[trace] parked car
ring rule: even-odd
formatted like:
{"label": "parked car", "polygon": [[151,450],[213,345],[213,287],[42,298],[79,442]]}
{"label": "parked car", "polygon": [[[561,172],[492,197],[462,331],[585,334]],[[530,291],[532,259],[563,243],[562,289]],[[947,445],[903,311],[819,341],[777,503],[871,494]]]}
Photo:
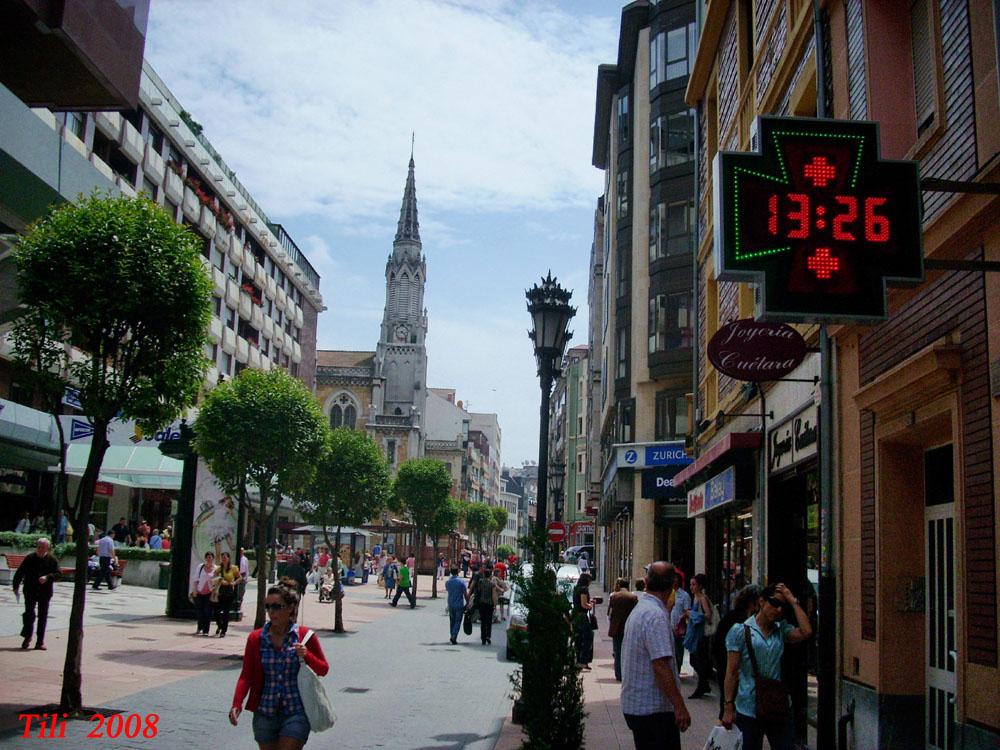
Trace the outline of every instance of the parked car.
{"label": "parked car", "polygon": [[567,563],[576,563],[579,557],[582,552],[586,552],[590,563],[593,565],[595,550],[593,545],[577,545],[569,547],[561,553],[561,559]]}
{"label": "parked car", "polygon": [[[514,581],[510,583],[510,615],[507,628],[507,639],[506,656],[507,660],[516,660],[516,642],[520,636],[515,634],[527,632],[527,622],[528,610],[523,598],[523,592]],[[556,570],[556,582],[558,590],[571,602],[573,590],[580,576],[580,568],[574,564],[559,564]],[[531,563],[525,563],[522,567],[522,572],[526,578],[531,576],[532,568]]]}

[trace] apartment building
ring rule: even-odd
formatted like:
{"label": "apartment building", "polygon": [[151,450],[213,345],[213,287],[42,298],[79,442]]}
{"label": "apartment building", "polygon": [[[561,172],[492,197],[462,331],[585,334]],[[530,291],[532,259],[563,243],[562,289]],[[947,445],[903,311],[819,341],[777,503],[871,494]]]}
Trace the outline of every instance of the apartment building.
{"label": "apartment building", "polygon": [[622,10],[617,63],[598,68],[592,163],[605,173],[605,189],[594,226],[603,229],[600,258],[592,258],[591,283],[601,285],[600,298],[591,293],[591,318],[600,322],[600,330],[591,332],[591,356],[601,365],[599,406],[601,485],[600,515],[604,579],[641,577],[644,565],[661,556],[684,561],[693,546],[692,526],[676,496],[650,490],[649,479],[655,467],[627,460],[656,445],[672,452],[688,432],[687,394],[691,391],[694,312],[692,296],[695,237],[694,181],[695,155],[695,119],[684,95],[696,48],[695,2],[632,2]]}
{"label": "apartment building", "polygon": [[594,543],[594,518],[588,514],[589,502],[588,408],[591,374],[589,368],[588,346],[583,345],[571,348],[563,358],[562,373],[556,383],[551,401],[550,430],[550,467],[561,465],[563,469],[563,479],[560,497],[554,499],[555,518],[567,524],[566,546]]}
{"label": "apartment building", "polygon": [[[998,520],[1000,319],[1000,280],[982,262],[1000,260],[1000,201],[994,192],[974,192],[980,183],[1000,183],[996,4],[987,2],[834,0],[824,5],[818,46],[811,4],[797,0],[708,4],[702,8],[702,33],[685,100],[698,116],[697,388],[694,393],[698,426],[694,439],[699,458],[678,477],[690,489],[727,471],[735,473],[734,491],[712,513],[696,513],[696,567],[721,586],[735,576],[788,583],[812,611],[822,556],[833,560],[837,614],[834,638],[836,683],[819,685],[821,701],[836,701],[847,747],[987,748],[1000,743],[997,552]],[[717,373],[704,356],[708,339],[727,320],[754,316],[760,305],[756,288],[714,278],[712,162],[717,152],[755,150],[757,114],[816,116],[818,88],[825,92],[824,107],[832,118],[877,121],[882,159],[917,160],[924,183],[922,228],[925,272],[922,284],[888,291],[888,320],[879,324],[832,327],[834,436],[833,549],[820,549],[816,450],[817,398],[810,383],[768,383],[762,392]],[[800,739],[812,739],[808,686],[815,683],[815,655],[807,645],[786,657],[795,683],[793,702]],[[809,380],[820,368],[814,355],[789,376]],[[800,423],[811,423],[807,441],[786,440]],[[931,190],[930,178],[966,183]],[[800,326],[808,343],[817,342],[816,327]],[[817,49],[826,75],[817,87]],[[815,730],[829,739],[837,729],[831,724]]]}

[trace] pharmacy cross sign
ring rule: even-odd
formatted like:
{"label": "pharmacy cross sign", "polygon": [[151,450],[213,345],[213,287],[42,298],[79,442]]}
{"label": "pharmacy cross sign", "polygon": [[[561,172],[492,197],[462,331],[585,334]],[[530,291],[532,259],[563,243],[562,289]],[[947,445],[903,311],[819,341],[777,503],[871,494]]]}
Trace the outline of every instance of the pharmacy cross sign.
{"label": "pharmacy cross sign", "polygon": [[757,124],[760,146],[759,152],[719,152],[714,164],[716,275],[718,279],[763,282],[763,298],[757,319],[796,322],[877,322],[886,318],[886,285],[916,284],[924,278],[921,223],[922,203],[916,162],[880,160],[877,123],[796,118],[760,117]]}

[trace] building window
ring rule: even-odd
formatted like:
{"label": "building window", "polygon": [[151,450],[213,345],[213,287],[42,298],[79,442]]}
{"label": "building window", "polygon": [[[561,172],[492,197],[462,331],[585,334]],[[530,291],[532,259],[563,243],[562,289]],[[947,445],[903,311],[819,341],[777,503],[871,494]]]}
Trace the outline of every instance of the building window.
{"label": "building window", "polygon": [[625,253],[619,250],[616,267],[616,300],[620,300],[628,294],[629,266]]}
{"label": "building window", "polygon": [[683,438],[689,432],[688,411],[688,402],[686,397],[680,394],[667,392],[661,392],[656,395],[655,410],[655,440],[670,440]]}
{"label": "building window", "polygon": [[650,41],[650,74],[649,81],[651,90],[661,83],[681,78],[687,75],[693,62],[697,44],[697,25],[693,23],[656,34]]}
{"label": "building window", "polygon": [[692,200],[667,203],[660,203],[651,207],[649,233],[649,258],[650,262],[666,257],[679,255],[693,251],[694,204]]}
{"label": "building window", "polygon": [[668,351],[692,346],[690,293],[685,293],[661,294],[651,297],[649,301],[649,326],[648,349],[649,353]]}
{"label": "building window", "polygon": [[690,163],[694,158],[694,116],[689,110],[667,115],[662,115],[652,120],[650,130],[650,173],[662,168]]}
{"label": "building window", "polygon": [[81,112],[67,112],[65,124],[67,129],[75,135],[79,140],[84,141],[86,132],[86,115]]}
{"label": "building window", "polygon": [[619,328],[617,334],[617,367],[616,376],[619,380],[627,376],[628,353],[627,338],[627,328]]}
{"label": "building window", "polygon": [[162,132],[151,122],[149,121],[145,139],[150,145],[155,152],[160,153],[162,149],[164,137]]}
{"label": "building window", "polygon": [[629,205],[629,177],[628,168],[620,170],[617,176],[616,192],[617,198],[617,218],[622,219],[628,217]]}
{"label": "building window", "polygon": [[585,471],[585,454],[581,452],[582,453],[577,453],[576,460],[576,472],[579,474],[583,474]]}
{"label": "building window", "polygon": [[396,465],[396,440],[392,439],[386,440],[386,455],[389,466],[392,467]]}
{"label": "building window", "polygon": [[629,99],[627,93],[623,93],[618,96],[617,105],[617,123],[619,142],[622,145],[626,145],[629,140]]}
{"label": "building window", "polygon": [[936,98],[935,90],[936,82],[936,66],[932,28],[933,18],[929,0],[915,0],[910,7],[910,24],[917,136],[920,136],[934,122]]}
{"label": "building window", "polygon": [[626,443],[630,443],[633,441],[634,429],[634,416],[635,408],[634,399],[621,403],[619,413],[619,442]]}
{"label": "building window", "polygon": [[227,375],[231,373],[232,361],[232,356],[223,350],[219,363],[219,372]]}

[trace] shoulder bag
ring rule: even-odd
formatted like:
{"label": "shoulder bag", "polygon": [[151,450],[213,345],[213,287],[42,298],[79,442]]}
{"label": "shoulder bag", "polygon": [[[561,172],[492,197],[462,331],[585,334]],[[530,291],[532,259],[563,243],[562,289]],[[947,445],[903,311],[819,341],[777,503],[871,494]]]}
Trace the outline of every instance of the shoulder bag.
{"label": "shoulder bag", "polygon": [[744,625],[745,640],[753,671],[756,701],[756,719],[767,722],[779,722],[787,720],[789,713],[789,692],[781,681],[768,678],[760,675],[752,641],[751,631],[749,625]]}
{"label": "shoulder bag", "polygon": [[718,606],[712,602],[711,606],[712,618],[712,622],[708,623],[706,618],[703,634],[706,637],[710,637],[714,636],[717,630],[720,619],[720,615]]}
{"label": "shoulder bag", "polygon": [[[319,676],[306,664],[303,656],[300,661],[297,680],[298,690],[312,731],[319,732],[325,731],[333,726],[336,720],[336,716]],[[300,642],[305,645],[315,633],[310,630]]]}

